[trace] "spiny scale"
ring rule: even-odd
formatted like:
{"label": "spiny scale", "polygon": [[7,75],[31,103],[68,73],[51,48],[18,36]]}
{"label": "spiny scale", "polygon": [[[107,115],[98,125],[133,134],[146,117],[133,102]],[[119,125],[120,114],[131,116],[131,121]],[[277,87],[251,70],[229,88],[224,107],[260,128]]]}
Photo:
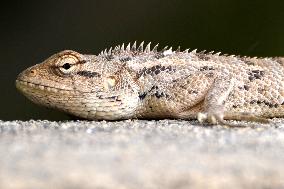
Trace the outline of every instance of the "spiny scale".
{"label": "spiny scale", "polygon": [[[159,43],[157,43],[151,50],[151,42],[149,42],[144,48],[144,41],[143,41],[137,46],[137,42],[135,41],[131,47],[131,43],[127,43],[129,44],[125,47],[124,42],[122,45],[118,45],[114,47],[114,49],[111,47],[108,49],[103,50],[99,55],[104,56],[108,56],[110,55],[128,52],[145,53],[149,53],[153,52],[154,53],[161,52],[169,50],[172,50],[172,47],[165,46],[161,51],[158,51],[158,47]],[[178,48],[174,51],[176,52],[180,52],[180,46],[178,46]],[[189,49],[185,49],[184,53],[188,53]]]}
{"label": "spiny scale", "polygon": [[[131,52],[139,54],[140,53],[154,53],[163,52],[168,50],[172,51],[172,47],[165,46],[162,50],[158,51],[159,42],[151,49],[151,42],[149,42],[144,48],[144,41],[143,41],[137,46],[137,42],[135,41],[131,46],[131,43],[128,43],[126,47],[125,47],[124,43],[120,45],[115,46],[114,48],[112,47],[111,47],[108,49],[103,50],[99,55],[101,56],[118,55],[121,53]],[[206,50],[198,51],[196,50],[198,49],[193,49],[192,51],[188,51],[191,49],[186,49],[183,51],[181,51],[181,47],[179,45],[176,50],[172,52],[180,53],[178,52],[187,53],[197,53],[205,55],[216,55],[220,56],[221,54],[224,56],[231,56],[236,57],[238,56],[234,55],[223,54],[220,52],[216,52],[212,51],[208,52]]]}
{"label": "spiny scale", "polygon": [[[157,43],[151,50],[151,42],[150,42],[144,47],[144,43],[146,42],[142,41],[137,48],[137,42],[135,41],[131,47],[131,43],[128,43],[126,47],[125,46],[123,42],[122,44],[114,47],[115,48],[111,47],[108,49],[104,49],[106,50],[101,51],[99,55],[104,56],[115,55],[119,55],[120,53],[131,52],[138,53],[136,54],[143,53],[154,53],[163,52],[168,50],[172,50],[172,47],[166,46],[159,51],[158,49],[159,43]],[[196,54],[197,53],[203,55],[215,55],[220,56],[220,55],[229,57],[228,56],[240,58],[259,58],[257,57],[253,57],[243,56],[231,54],[225,54],[220,52],[210,51],[208,52],[205,50],[198,51],[197,49],[193,49],[191,52],[189,48],[182,51],[180,46],[178,46],[176,50],[172,52],[180,53],[178,52],[187,53],[192,53]]]}

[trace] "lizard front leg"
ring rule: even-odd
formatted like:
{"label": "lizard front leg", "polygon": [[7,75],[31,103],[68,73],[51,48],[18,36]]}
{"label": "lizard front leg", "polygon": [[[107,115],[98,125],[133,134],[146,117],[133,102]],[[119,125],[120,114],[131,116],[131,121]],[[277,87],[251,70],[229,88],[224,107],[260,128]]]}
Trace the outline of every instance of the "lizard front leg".
{"label": "lizard front leg", "polygon": [[204,111],[197,114],[197,118],[200,123],[202,123],[205,121],[207,121],[212,124],[223,123],[224,123],[224,117],[225,107],[226,99],[227,101],[229,95],[232,91],[236,83],[236,80],[230,76],[219,76],[215,78],[214,82],[208,91],[206,95],[204,100],[203,107]]}

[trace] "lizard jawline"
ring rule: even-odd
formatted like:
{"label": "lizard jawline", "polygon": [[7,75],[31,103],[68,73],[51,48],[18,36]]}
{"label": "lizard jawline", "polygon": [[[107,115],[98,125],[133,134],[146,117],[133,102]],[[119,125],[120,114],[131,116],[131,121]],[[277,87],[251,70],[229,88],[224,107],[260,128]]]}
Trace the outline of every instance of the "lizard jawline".
{"label": "lizard jawline", "polygon": [[52,92],[64,92],[73,91],[71,90],[70,90],[59,88],[47,86],[34,83],[26,81],[20,80],[16,80],[16,84],[17,90],[18,88],[21,92],[22,91],[28,88],[36,90]]}

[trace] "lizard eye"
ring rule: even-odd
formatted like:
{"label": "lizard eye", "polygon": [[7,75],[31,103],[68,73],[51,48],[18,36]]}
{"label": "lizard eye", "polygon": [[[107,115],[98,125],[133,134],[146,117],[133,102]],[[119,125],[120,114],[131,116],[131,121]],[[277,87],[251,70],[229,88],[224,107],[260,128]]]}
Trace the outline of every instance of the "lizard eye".
{"label": "lizard eye", "polygon": [[71,73],[76,69],[76,65],[69,63],[64,63],[64,64],[58,67],[58,69],[59,69],[61,73],[66,75]]}
{"label": "lizard eye", "polygon": [[70,63],[66,63],[62,65],[62,68],[66,70],[70,69],[71,68],[71,64]]}
{"label": "lizard eye", "polygon": [[57,75],[62,76],[66,76],[70,75],[76,71],[81,67],[80,61],[82,61],[80,58],[80,56],[78,56],[72,52],[67,51],[66,53],[65,51],[62,53],[58,55],[60,56],[56,59],[55,64],[55,68],[54,70]]}

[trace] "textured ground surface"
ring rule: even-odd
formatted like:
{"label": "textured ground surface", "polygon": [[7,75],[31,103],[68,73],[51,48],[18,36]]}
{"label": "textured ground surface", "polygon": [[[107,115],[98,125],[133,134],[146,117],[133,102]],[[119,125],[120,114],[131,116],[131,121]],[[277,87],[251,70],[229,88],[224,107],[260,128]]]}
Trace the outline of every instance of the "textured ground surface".
{"label": "textured ground surface", "polygon": [[22,122],[18,121],[8,122],[0,122],[0,188],[22,188],[26,189],[35,188],[132,188],[230,188],[284,188],[284,120],[275,119],[276,124],[269,126],[257,128],[246,128],[202,127],[194,122],[168,120],[156,121],[89,122],[85,121],[75,122],[60,122],[36,121]]}

